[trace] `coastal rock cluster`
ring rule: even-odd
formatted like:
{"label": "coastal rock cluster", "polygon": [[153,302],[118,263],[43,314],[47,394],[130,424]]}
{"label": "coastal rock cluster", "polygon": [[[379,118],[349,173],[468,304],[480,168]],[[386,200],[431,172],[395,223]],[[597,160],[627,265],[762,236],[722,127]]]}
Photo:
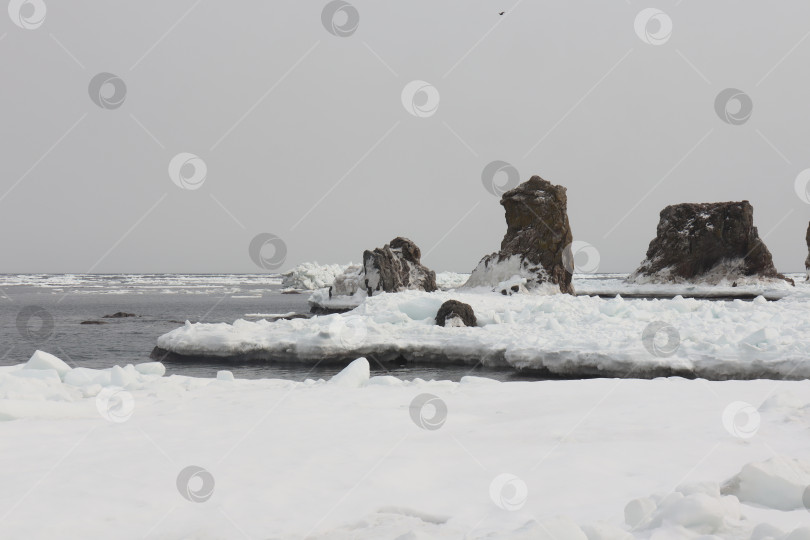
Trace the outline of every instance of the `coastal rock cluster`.
{"label": "coastal rock cluster", "polygon": [[[634,284],[655,284],[748,285],[759,280],[794,284],[775,269],[772,256],[753,223],[753,209],[749,201],[708,203],[682,203],[668,206],[661,211],[656,237],[650,243],[644,260],[627,281]],[[538,176],[533,177],[503,194],[499,203],[504,207],[507,228],[499,250],[482,258],[463,287],[468,288],[484,287],[504,295],[531,293],[564,293],[573,295],[571,249],[573,237],[567,213],[567,192],[565,187],[554,184]],[[379,292],[396,292],[408,290],[438,291],[435,272],[422,265],[420,248],[408,238],[398,237],[382,247],[364,251],[362,265],[351,266],[335,279],[328,296],[347,297],[371,296]],[[455,313],[466,326],[474,325],[474,314]],[[446,318],[439,313],[436,320],[442,326]],[[810,253],[810,226],[805,239]],[[805,262],[810,280],[810,254]]]}
{"label": "coastal rock cluster", "polygon": [[435,272],[421,264],[421,251],[415,243],[407,238],[398,237],[382,247],[364,251],[362,265],[351,265],[341,274],[337,276],[329,289],[329,297],[338,296],[350,297],[363,290],[370,297],[377,292],[398,292],[406,290],[420,290],[431,292],[438,290]]}
{"label": "coastal rock cluster", "polygon": [[696,204],[686,203],[667,206],[661,211],[656,237],[651,241],[644,260],[639,267],[628,279],[637,283],[678,283],[689,282],[714,283],[724,280],[732,281],[748,278],[787,279],[776,271],[770,251],[759,237],[757,229],[753,224],[753,209],[749,201]]}
{"label": "coastal rock cluster", "polygon": [[[500,203],[504,206],[507,228],[499,251],[484,257],[473,271],[466,285],[470,287],[491,287],[507,294],[518,289],[529,291],[541,289],[556,289],[563,293],[574,294],[571,272],[567,271],[564,262],[565,249],[572,243],[573,238],[567,214],[567,195],[565,187],[552,184],[538,176],[533,176],[527,181],[503,194]],[[522,278],[520,284],[510,283],[506,286],[500,286],[516,276]]]}
{"label": "coastal rock cluster", "polygon": [[435,272],[421,264],[421,251],[415,243],[407,238],[397,237],[381,248],[376,248],[372,251],[366,250],[363,255],[364,286],[369,296],[378,291],[395,292],[406,290],[423,290],[427,292],[437,291]]}

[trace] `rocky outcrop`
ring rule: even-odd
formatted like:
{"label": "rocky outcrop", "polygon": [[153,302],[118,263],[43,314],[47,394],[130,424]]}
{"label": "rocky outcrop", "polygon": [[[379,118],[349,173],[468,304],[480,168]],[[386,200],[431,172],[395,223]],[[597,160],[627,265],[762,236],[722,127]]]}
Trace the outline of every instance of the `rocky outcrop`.
{"label": "rocky outcrop", "polygon": [[437,325],[447,327],[473,327],[477,325],[477,321],[472,307],[468,304],[455,300],[448,300],[441,305],[438,311],[435,319]]}
{"label": "rocky outcrop", "polygon": [[[501,202],[505,209],[507,229],[498,252],[485,256],[473,271],[466,285],[470,287],[488,286],[498,290],[507,290],[501,284],[519,276],[526,291],[546,289],[573,294],[572,275],[566,269],[564,262],[565,251],[572,241],[572,235],[567,214],[567,196],[565,187],[554,185],[538,176],[534,177],[502,195]],[[511,282],[508,291],[515,285]]]}
{"label": "rocky outcrop", "polygon": [[363,255],[364,286],[369,296],[378,291],[395,292],[411,289],[431,292],[437,290],[435,272],[429,269],[421,264],[421,251],[415,243],[408,239],[402,237],[398,237],[381,248],[376,248],[372,251],[366,250]]}
{"label": "rocky outcrop", "polygon": [[651,241],[644,260],[639,267],[628,279],[637,283],[678,283],[691,282],[708,284],[752,278],[786,279],[775,268],[771,254],[758,235],[757,229],[753,224],[753,209],[748,201],[735,202],[709,203],[700,204],[687,203],[668,206],[661,211],[656,238]]}
{"label": "rocky outcrop", "polygon": [[807,279],[810,280],[810,223],[806,233],[806,244],[808,248],[808,255],[805,261],[806,272],[807,274]]}

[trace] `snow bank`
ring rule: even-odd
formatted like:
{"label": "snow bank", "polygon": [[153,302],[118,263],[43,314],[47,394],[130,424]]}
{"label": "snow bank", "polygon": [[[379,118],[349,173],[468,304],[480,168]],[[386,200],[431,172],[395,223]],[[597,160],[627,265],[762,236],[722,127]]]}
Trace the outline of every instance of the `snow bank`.
{"label": "snow bank", "polygon": [[[158,375],[162,370],[154,363],[100,370],[72,368],[60,380],[55,369],[26,369],[24,364],[0,368],[0,426],[3,430],[0,468],[3,472],[0,531],[2,538],[180,538],[455,539],[642,540],[661,539],[804,540],[810,531],[810,512],[797,504],[798,487],[808,480],[806,456],[810,454],[810,382],[745,381],[713,382],[678,379],[499,382],[471,376],[456,383],[368,376],[368,362],[359,359],[330,381],[239,380],[220,372],[216,379]],[[744,440],[723,428],[724,409],[731,402],[760,403],[761,426],[754,438]],[[127,376],[126,388],[114,385],[114,377]]]}
{"label": "snow bank", "polygon": [[[364,300],[360,306],[346,314],[315,317],[311,319],[273,322],[236,320],[233,324],[187,324],[159,337],[157,347],[181,355],[312,362],[337,361],[372,355],[385,360],[402,359],[425,362],[456,362],[541,370],[560,375],[575,376],[587,375],[649,377],[672,374],[716,379],[739,378],[810,378],[810,308],[800,297],[771,302],[763,300],[722,302],[680,298],[661,300],[585,297],[565,295],[503,295],[470,291],[425,293],[414,290],[393,294],[381,294]],[[472,305],[479,323],[477,328],[444,328],[433,324],[439,306],[450,298]]]}
{"label": "snow bank", "polygon": [[331,286],[334,282],[336,277],[344,273],[352,264],[344,265],[334,264],[320,265],[316,262],[305,262],[297,266],[291,270],[283,274],[282,288],[289,290],[313,290]]}

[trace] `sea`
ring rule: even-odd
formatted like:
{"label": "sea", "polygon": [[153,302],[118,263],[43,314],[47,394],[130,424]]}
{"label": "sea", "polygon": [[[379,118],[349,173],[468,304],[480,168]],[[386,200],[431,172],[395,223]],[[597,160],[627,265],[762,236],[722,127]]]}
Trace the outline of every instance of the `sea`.
{"label": "sea", "polygon": [[[309,312],[308,293],[292,294],[282,292],[282,276],[274,274],[0,274],[0,365],[13,365],[26,362],[37,348],[55,355],[74,367],[102,368],[153,361],[150,356],[159,336],[188,322],[231,323],[238,319],[255,320],[272,315]],[[219,370],[231,370],[236,378],[278,378],[301,381],[308,379],[329,378],[340,370],[340,366],[278,365],[272,362],[184,361],[163,359],[168,376],[174,374],[199,377],[215,377]],[[372,361],[372,375],[392,375],[403,379],[458,380],[467,374],[503,380],[532,380],[539,377],[513,370],[466,366],[375,365]],[[108,317],[117,313],[126,313],[134,316]]]}

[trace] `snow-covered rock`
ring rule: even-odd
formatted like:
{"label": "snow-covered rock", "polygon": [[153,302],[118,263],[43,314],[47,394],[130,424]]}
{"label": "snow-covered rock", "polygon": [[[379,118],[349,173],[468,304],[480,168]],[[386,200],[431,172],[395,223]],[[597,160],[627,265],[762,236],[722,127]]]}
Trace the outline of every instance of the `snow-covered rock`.
{"label": "snow-covered rock", "polygon": [[633,283],[685,283],[718,284],[722,281],[736,282],[746,280],[785,281],[785,277],[778,273],[773,263],[772,256],[753,224],[753,208],[748,201],[700,204],[686,203],[667,206],[661,211],[656,237],[651,241],[644,260],[639,267],[628,279]]}
{"label": "snow-covered rock", "polygon": [[398,292],[406,290],[420,290],[431,292],[437,290],[435,272],[429,269],[421,263],[421,251],[415,243],[407,238],[397,237],[383,247],[365,251],[363,255],[364,287],[369,295],[378,292]]}
{"label": "snow-covered rock", "polygon": [[331,296],[346,296],[351,297],[361,290],[365,295],[365,288],[363,284],[364,277],[362,265],[349,265],[341,274],[337,275],[332,285]]}
{"label": "snow-covered rock", "polygon": [[507,229],[499,251],[483,257],[470,276],[467,286],[497,288],[501,283],[515,277],[524,278],[524,288],[545,293],[560,292],[573,294],[572,277],[574,270],[572,261],[566,261],[566,257],[571,258],[570,247],[573,241],[567,213],[567,195],[565,187],[552,184],[538,176],[533,176],[527,181],[504,193],[500,202],[505,208]]}

